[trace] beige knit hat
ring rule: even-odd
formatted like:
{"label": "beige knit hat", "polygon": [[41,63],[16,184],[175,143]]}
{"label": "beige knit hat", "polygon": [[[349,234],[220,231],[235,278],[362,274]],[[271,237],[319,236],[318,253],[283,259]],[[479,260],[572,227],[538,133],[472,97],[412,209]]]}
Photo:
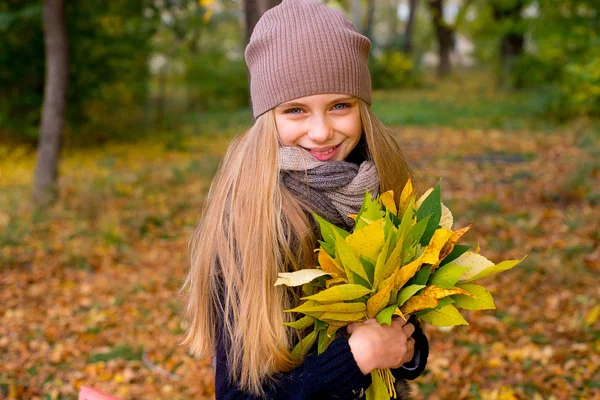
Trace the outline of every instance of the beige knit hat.
{"label": "beige knit hat", "polygon": [[340,11],[326,7],[316,0],[284,0],[281,4],[265,12],[255,27],[245,53],[246,62],[249,68],[251,81],[250,88],[254,117],[257,117],[280,104],[297,98],[316,94],[337,93],[353,95],[371,105],[371,80],[368,68],[368,57],[370,49],[370,40],[357,32],[353,25]]}

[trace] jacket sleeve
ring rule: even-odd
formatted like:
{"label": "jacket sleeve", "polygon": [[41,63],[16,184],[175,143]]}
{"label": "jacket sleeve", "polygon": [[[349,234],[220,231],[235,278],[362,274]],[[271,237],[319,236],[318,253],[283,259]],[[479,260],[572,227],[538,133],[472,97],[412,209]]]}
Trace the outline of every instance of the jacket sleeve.
{"label": "jacket sleeve", "polygon": [[307,356],[303,364],[288,372],[277,374],[272,381],[263,385],[265,396],[261,397],[254,396],[241,390],[237,383],[232,381],[227,357],[228,351],[222,340],[218,342],[215,355],[215,392],[216,400],[228,400],[257,399],[261,398],[294,400],[313,399],[351,399],[358,398],[371,383],[371,375],[363,375],[356,363],[351,353],[347,338],[336,338],[322,354]]}
{"label": "jacket sleeve", "polygon": [[423,331],[418,320],[415,316],[411,316],[408,321],[415,326],[415,330],[412,335],[415,341],[415,349],[413,359],[401,367],[396,369],[392,369],[392,373],[395,378],[413,380],[420,376],[426,367],[429,351],[428,340]]}

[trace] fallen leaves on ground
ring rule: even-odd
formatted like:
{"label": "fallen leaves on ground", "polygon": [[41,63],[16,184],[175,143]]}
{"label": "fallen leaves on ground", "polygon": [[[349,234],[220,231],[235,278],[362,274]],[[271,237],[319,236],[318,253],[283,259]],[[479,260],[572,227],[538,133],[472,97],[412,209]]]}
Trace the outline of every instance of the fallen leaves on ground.
{"label": "fallen leaves on ground", "polygon": [[[214,397],[211,361],[193,359],[180,344],[185,327],[179,290],[188,266],[188,241],[199,215],[209,179],[226,145],[225,138],[198,138],[182,144],[180,149],[165,149],[158,144],[109,146],[100,150],[64,154],[61,182],[61,201],[48,213],[34,212],[27,203],[34,156],[29,152],[10,153],[0,164],[0,360],[0,398],[36,399],[75,399],[80,385],[89,385],[124,399],[198,399]],[[465,235],[464,242],[479,243],[492,261],[529,255],[522,265],[485,281],[485,286],[494,295],[497,311],[465,311],[469,326],[459,329],[428,328],[431,350],[427,372],[412,384],[416,399],[588,399],[600,397],[600,293],[597,282],[600,269],[599,197],[600,173],[596,161],[585,146],[578,145],[578,133],[569,131],[541,132],[405,128],[397,136],[414,165],[423,187],[434,186],[441,175],[445,198],[453,212],[456,226],[465,226],[475,219],[476,225]]]}

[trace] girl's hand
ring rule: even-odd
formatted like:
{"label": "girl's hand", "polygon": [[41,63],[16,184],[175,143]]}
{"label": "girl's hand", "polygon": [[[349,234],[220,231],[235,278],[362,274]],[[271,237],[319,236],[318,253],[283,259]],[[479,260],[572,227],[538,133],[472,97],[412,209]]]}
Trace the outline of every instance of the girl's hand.
{"label": "girl's hand", "polygon": [[413,358],[414,352],[414,340],[411,336],[415,329],[414,325],[406,322],[399,318],[394,318],[390,326],[379,324],[376,319],[371,319],[361,323],[354,323],[348,326],[347,330],[350,335],[349,342],[350,348],[356,362],[362,373],[366,375],[375,369],[392,368],[397,368],[408,362]]}

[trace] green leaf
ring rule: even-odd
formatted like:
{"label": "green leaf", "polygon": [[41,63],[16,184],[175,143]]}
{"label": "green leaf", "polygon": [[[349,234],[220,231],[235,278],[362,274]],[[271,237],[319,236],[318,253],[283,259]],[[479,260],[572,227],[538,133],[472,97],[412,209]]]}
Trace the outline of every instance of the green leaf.
{"label": "green leaf", "polygon": [[350,275],[350,271],[355,273],[364,279],[368,281],[368,277],[364,268],[358,257],[354,251],[351,247],[341,236],[337,236],[336,241],[336,249],[339,255],[340,260],[346,270],[347,275]]}
{"label": "green leaf", "polygon": [[333,258],[335,258],[335,245],[321,240],[318,241],[318,242],[323,249]]}
{"label": "green leaf", "polygon": [[317,330],[313,330],[313,331],[301,340],[294,348],[291,353],[291,358],[298,360],[303,360],[306,356],[314,344],[317,338],[318,332]]}
{"label": "green leaf", "polygon": [[405,286],[406,287],[412,285],[426,285],[431,272],[430,268],[421,268],[414,276],[414,277],[409,280]]}
{"label": "green leaf", "polygon": [[302,269],[297,271],[286,273],[279,273],[275,286],[280,285],[285,285],[290,287],[294,287],[303,285],[310,282],[315,279],[322,276],[330,275],[325,272],[319,269]]}
{"label": "green leaf", "polygon": [[429,215],[432,215],[427,225],[427,227],[420,241],[423,246],[426,246],[429,242],[435,230],[438,228],[442,213],[441,200],[441,181],[424,199],[419,206],[416,213],[418,222],[419,221],[425,218]]}
{"label": "green leaf", "polygon": [[455,244],[455,245],[452,251],[441,261],[440,266],[443,266],[453,261],[471,248],[473,246],[467,245]]}
{"label": "green leaf", "polygon": [[314,300],[322,303],[333,302],[341,302],[347,300],[354,300],[366,295],[372,291],[372,290],[361,285],[355,284],[342,284],[331,287],[311,296],[303,297],[302,300]]}
{"label": "green leaf", "polygon": [[305,316],[293,322],[284,322],[284,325],[291,327],[295,329],[300,330],[304,329],[310,326],[314,323],[315,319],[314,317],[309,316]]}
{"label": "green leaf", "polygon": [[452,264],[447,264],[437,269],[430,279],[429,284],[437,286],[442,288],[449,289],[453,287],[457,282],[460,277],[465,271],[469,269],[468,267],[463,267]]}
{"label": "green leaf", "polygon": [[472,297],[467,295],[455,295],[451,296],[455,302],[455,306],[465,309],[472,310],[496,309],[492,295],[482,286],[473,284],[459,284],[457,286],[465,290],[473,295]]}
{"label": "green leaf", "polygon": [[415,221],[414,199],[412,199],[402,217],[401,222],[398,228],[399,231],[404,233],[407,239],[407,234],[410,228],[414,225]]}
{"label": "green leaf", "polygon": [[378,201],[372,197],[372,196],[367,189],[364,197],[363,202],[359,211],[357,215],[354,231],[360,230],[361,229],[368,225],[368,221],[374,221],[379,219],[383,216],[381,211],[379,205]]}
{"label": "green leaf", "polygon": [[[374,279],[375,265],[367,260],[361,257],[359,257],[359,258],[368,277],[368,282],[374,282],[373,281]],[[385,248],[385,245],[382,250],[382,252]],[[370,283],[369,284],[370,287]]]}
{"label": "green leaf", "polygon": [[407,234],[404,244],[403,248],[405,253],[407,252],[407,249],[413,247],[422,241],[423,236],[427,228],[432,217],[432,215],[428,215],[428,216],[421,220],[417,221],[417,223],[413,225]]}
{"label": "green leaf", "polygon": [[[335,246],[337,240],[336,233],[340,236],[345,239],[349,234],[349,233],[333,224],[324,219],[315,213],[313,215],[317,221],[320,227],[320,230],[323,241]],[[334,258],[334,254],[327,252]]]}
{"label": "green leaf", "polygon": [[331,333],[331,334],[327,332],[327,328],[319,332],[317,348],[318,354],[322,354],[335,338],[335,333]]}
{"label": "green leaf", "polygon": [[441,327],[446,326],[469,325],[467,321],[464,319],[460,313],[453,305],[450,304],[423,314],[420,314],[420,318],[424,321],[432,325]]}
{"label": "green leaf", "polygon": [[402,306],[408,299],[414,295],[420,290],[426,286],[424,285],[410,285],[403,288],[398,292],[397,303],[398,306]]}
{"label": "green leaf", "polygon": [[392,317],[398,307],[397,303],[387,307],[380,311],[376,316],[377,320],[381,324],[391,325]]}
{"label": "green leaf", "polygon": [[374,288],[378,288],[380,282],[382,278],[381,277],[384,266],[387,260],[387,256],[389,249],[390,245],[394,239],[394,235],[393,230],[388,237],[378,257],[374,268],[373,285]]}

